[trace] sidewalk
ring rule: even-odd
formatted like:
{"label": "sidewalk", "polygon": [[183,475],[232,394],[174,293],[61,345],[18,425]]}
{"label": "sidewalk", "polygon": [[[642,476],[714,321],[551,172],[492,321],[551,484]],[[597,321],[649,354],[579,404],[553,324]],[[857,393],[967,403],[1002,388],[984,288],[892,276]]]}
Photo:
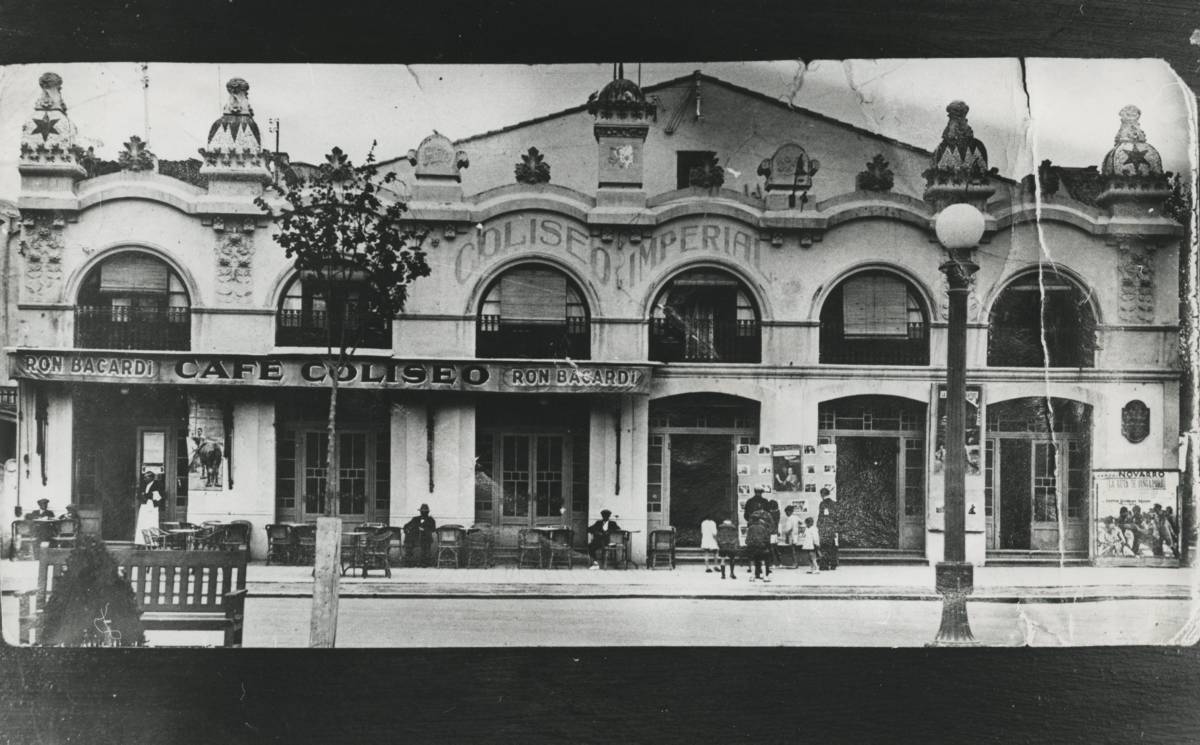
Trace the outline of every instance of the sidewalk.
{"label": "sidewalk", "polygon": [[[888,566],[852,565],[810,576],[804,569],[776,569],[769,583],[749,581],[750,574],[738,568],[738,580],[721,580],[718,573],[706,573],[702,565],[685,565],[674,569],[589,570],[581,565],[569,570],[517,569],[511,566],[476,569],[393,568],[390,580],[376,571],[368,578],[342,576],[339,593],[344,597],[381,598],[596,598],[799,599],[935,600],[933,566]],[[974,600],[986,602],[1078,602],[1125,599],[1184,600],[1200,596],[1199,573],[1189,569],[1090,567],[985,567],[976,567]],[[311,595],[311,567],[283,566],[252,562],[247,572],[248,597],[307,597]],[[36,587],[36,561],[0,561],[0,586],[6,594]]]}

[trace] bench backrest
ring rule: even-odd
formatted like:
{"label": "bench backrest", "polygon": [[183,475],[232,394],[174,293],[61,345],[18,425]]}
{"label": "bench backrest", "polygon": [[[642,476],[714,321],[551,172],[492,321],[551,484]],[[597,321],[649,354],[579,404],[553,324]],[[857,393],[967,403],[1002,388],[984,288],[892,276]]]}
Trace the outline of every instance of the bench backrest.
{"label": "bench backrest", "polygon": [[[116,562],[122,575],[129,581],[140,609],[144,611],[191,611],[218,610],[226,593],[245,589],[247,558],[244,552],[216,551],[159,551],[109,547],[109,552]],[[43,547],[38,576],[39,595],[44,599],[67,572],[67,559],[72,550]]]}

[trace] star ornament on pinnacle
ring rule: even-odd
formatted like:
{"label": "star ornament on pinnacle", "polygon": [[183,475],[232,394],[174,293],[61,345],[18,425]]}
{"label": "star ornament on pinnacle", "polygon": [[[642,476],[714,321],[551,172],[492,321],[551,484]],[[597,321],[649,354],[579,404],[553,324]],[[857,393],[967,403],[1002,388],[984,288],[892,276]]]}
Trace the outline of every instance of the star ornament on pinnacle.
{"label": "star ornament on pinnacle", "polygon": [[61,134],[55,126],[59,120],[58,118],[51,119],[48,114],[44,114],[41,119],[33,119],[34,126],[33,131],[33,135],[41,135],[43,142],[47,141],[50,135],[54,135]]}
{"label": "star ornament on pinnacle", "polygon": [[1125,151],[1125,165],[1133,168],[1137,172],[1141,172],[1144,168],[1149,170],[1150,164],[1146,158],[1146,151],[1138,149],[1136,145]]}

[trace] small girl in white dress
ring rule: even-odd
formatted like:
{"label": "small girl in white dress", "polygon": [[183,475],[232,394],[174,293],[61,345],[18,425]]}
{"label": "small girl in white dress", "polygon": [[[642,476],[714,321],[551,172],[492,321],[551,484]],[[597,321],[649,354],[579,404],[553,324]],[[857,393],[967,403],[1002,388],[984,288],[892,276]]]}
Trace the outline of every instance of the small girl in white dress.
{"label": "small girl in white dress", "polygon": [[702,521],[700,528],[701,538],[701,549],[704,560],[706,573],[710,573],[714,571],[710,562],[719,562],[717,555],[718,548],[717,537],[717,525],[711,516]]}

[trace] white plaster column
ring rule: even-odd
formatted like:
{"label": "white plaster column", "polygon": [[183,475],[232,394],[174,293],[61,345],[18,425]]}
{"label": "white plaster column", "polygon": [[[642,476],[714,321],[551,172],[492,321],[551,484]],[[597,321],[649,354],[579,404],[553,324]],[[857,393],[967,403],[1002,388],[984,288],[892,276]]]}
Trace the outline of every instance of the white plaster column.
{"label": "white plaster column", "polygon": [[[36,451],[37,435],[36,394],[37,386],[22,381],[19,388],[18,407],[20,418],[17,430],[18,490],[16,502],[27,512],[36,508],[37,499],[50,499],[50,508],[59,514],[67,504],[75,501],[72,470],[73,454],[73,401],[67,390],[48,386],[44,387],[47,406],[44,455],[40,457]],[[41,457],[45,458],[46,481],[43,485]]]}

